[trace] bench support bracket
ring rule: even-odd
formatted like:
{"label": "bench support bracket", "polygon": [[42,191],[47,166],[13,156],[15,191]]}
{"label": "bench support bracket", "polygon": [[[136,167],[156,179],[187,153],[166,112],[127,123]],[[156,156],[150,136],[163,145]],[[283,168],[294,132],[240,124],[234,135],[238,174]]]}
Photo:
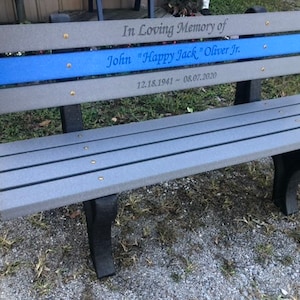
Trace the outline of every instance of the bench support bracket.
{"label": "bench support bracket", "polygon": [[78,103],[74,105],[64,106],[60,108],[61,119],[62,123],[62,128],[64,133],[78,131],[83,130],[83,123],[81,107]]}
{"label": "bench support bracket", "polygon": [[273,199],[275,203],[281,210],[284,214],[289,215],[297,212],[298,208],[297,197],[298,185],[300,182],[300,149],[295,151],[277,155],[272,157],[274,162],[275,169],[274,180],[273,195]]}
{"label": "bench support bracket", "polygon": [[96,272],[98,278],[101,278],[113,275],[115,274],[115,269],[112,254],[111,233],[111,229],[112,223],[115,219],[117,215],[117,195],[109,195],[101,198],[84,202],[84,207],[86,215],[88,232],[89,243],[91,254],[92,259]]}

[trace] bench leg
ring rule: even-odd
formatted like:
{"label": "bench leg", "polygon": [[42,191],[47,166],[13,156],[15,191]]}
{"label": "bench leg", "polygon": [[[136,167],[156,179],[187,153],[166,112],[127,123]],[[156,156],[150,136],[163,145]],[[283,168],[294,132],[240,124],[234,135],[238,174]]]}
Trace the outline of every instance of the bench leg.
{"label": "bench leg", "polygon": [[284,214],[289,215],[298,212],[298,204],[297,197],[298,185],[300,182],[300,150],[295,151],[277,155],[272,157],[274,162],[275,169],[274,180],[273,195],[273,199],[275,203],[281,210]]}
{"label": "bench leg", "polygon": [[111,195],[97,199],[84,202],[84,207],[87,221],[88,235],[91,254],[92,259],[96,272],[98,278],[106,277],[115,274],[115,269],[112,254],[111,233],[111,229],[112,223],[115,219],[117,214],[117,195]]}
{"label": "bench leg", "polygon": [[260,79],[256,80],[255,80],[239,82],[236,84],[235,105],[258,101],[261,99],[261,80]]}

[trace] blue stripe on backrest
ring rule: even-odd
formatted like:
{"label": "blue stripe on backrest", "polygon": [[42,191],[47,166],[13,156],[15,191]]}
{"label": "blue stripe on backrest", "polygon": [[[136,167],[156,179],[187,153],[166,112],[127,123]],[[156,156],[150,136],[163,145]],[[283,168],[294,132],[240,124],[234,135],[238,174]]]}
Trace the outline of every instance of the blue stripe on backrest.
{"label": "blue stripe on backrest", "polygon": [[229,40],[202,42],[196,42],[140,47],[125,48],[94,51],[86,51],[69,53],[40,55],[4,58],[0,58],[0,84],[10,84],[78,77],[119,73],[150,70],[192,65],[231,61],[245,59],[250,59],[282,55],[294,54],[300,52],[300,34],[290,35]]}

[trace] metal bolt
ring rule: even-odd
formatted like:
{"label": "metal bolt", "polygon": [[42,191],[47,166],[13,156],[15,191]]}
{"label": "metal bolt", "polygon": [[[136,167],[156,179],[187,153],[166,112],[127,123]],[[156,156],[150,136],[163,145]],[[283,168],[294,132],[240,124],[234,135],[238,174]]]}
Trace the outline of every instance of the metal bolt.
{"label": "metal bolt", "polygon": [[65,33],[64,32],[63,37],[64,39],[68,39],[69,38],[69,34]]}
{"label": "metal bolt", "polygon": [[67,68],[71,68],[72,66],[72,64],[71,63],[67,63]]}
{"label": "metal bolt", "polygon": [[265,71],[265,67],[262,67],[261,70],[263,73]]}
{"label": "metal bolt", "polygon": [[76,92],[75,94],[75,91],[71,91],[70,94],[71,96],[75,96]]}
{"label": "metal bolt", "polygon": [[83,148],[84,150],[88,150],[90,148],[88,146],[84,146]]}
{"label": "metal bolt", "polygon": [[266,26],[269,26],[270,25],[270,21],[267,20],[265,23]]}
{"label": "metal bolt", "polygon": [[104,179],[104,177],[103,176],[99,176],[98,179],[99,181],[103,181]]}
{"label": "metal bolt", "polygon": [[96,161],[95,160],[91,160],[91,164],[96,164]]}

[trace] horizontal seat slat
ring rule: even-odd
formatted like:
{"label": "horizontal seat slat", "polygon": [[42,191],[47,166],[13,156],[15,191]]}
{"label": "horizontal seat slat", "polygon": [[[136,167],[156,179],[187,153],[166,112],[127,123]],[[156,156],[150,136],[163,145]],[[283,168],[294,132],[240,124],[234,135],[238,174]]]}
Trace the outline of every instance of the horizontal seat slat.
{"label": "horizontal seat slat", "polygon": [[[300,61],[298,56],[293,57],[276,58],[256,61],[240,62],[232,64],[228,64],[214,65],[165,71],[160,71],[143,74],[142,78],[139,74],[101,78],[95,79],[57,83],[34,86],[4,89],[0,89],[0,114],[26,110],[53,107],[58,107],[62,105],[69,105],[97,101],[101,101],[134,96],[151,94],[172,91],[176,86],[176,90],[186,89],[225,83],[255,79],[259,79],[291,74],[298,74],[300,67]],[[107,89],[107,86],[117,86],[117,89]],[[152,81],[157,85],[151,85]],[[241,74],[240,70],[245,70]],[[30,98],[30,102],[25,100]]]}
{"label": "horizontal seat slat", "polygon": [[[19,170],[15,170],[8,172],[0,173],[0,190],[13,188],[24,185],[34,184],[45,181],[49,181],[81,174],[92,172],[96,169],[100,171],[107,169],[115,168],[122,165],[128,165],[142,161],[152,160],[161,157],[172,156],[181,153],[196,151],[229,143],[236,143],[243,140],[252,139],[256,137],[271,135],[280,132],[293,130],[300,127],[300,106],[295,106],[284,108],[255,113],[218,120],[219,124],[216,126],[210,121],[193,125],[196,129],[186,126],[181,127],[177,126],[171,130],[170,129],[165,132],[150,132],[149,137],[144,133],[140,135],[111,139],[101,142],[104,144],[103,149],[100,141],[99,148],[95,147],[94,153],[86,154],[82,147],[82,157],[71,159],[67,157],[66,161],[57,162],[56,155],[52,156],[53,161],[45,164]],[[15,156],[13,160],[31,160],[31,157],[27,158]],[[62,151],[71,152],[68,148],[60,150]],[[252,151],[256,151],[255,147]],[[189,137],[189,130],[191,130]],[[140,139],[142,140],[136,143]]]}
{"label": "horizontal seat slat", "polygon": [[[48,148],[42,151],[43,146],[33,145],[31,149],[23,146],[22,144],[28,144],[28,141],[12,143],[11,148],[16,148],[16,145],[24,152],[17,155],[8,152],[9,156],[0,157],[0,172],[21,168],[50,163],[76,158],[82,157],[86,160],[89,156],[98,155],[102,153],[120,149],[125,149],[129,147],[134,147],[192,136],[199,135],[213,131],[225,130],[231,128],[236,128],[256,123],[265,122],[275,119],[285,118],[299,115],[300,109],[300,104],[298,104],[298,97],[288,97],[286,100],[280,99],[272,101],[254,103],[257,105],[243,105],[224,108],[212,111],[195,113],[188,118],[189,122],[180,116],[172,117],[135,124],[118,126],[118,128],[110,128],[115,130],[115,137],[112,133],[112,130],[103,129],[93,130],[93,133],[89,140],[78,139],[78,135],[68,134],[75,137],[78,144],[64,145],[64,148],[54,146],[52,147],[43,139]],[[0,144],[0,152],[4,152],[4,147],[10,144],[4,144],[2,148]],[[90,131],[85,131],[80,135],[85,136]],[[33,142],[38,144],[38,139],[34,139]],[[135,128],[135,133],[130,129]],[[167,127],[163,128],[163,122]]]}
{"label": "horizontal seat slat", "polygon": [[91,173],[39,184],[2,192],[0,202],[1,217],[5,219],[36,212],[43,210],[91,199],[120,192],[134,188],[190,175],[211,170],[241,163],[271,155],[275,155],[281,153],[299,149],[300,141],[294,138],[300,135],[300,129],[296,129],[267,136],[250,139],[227,144],[212,148],[193,151],[152,160],[105,170],[100,172],[96,171]]}
{"label": "horizontal seat slat", "polygon": [[[180,40],[187,40],[200,38],[221,37],[235,35],[245,35],[260,34],[278,32],[290,32],[300,30],[299,20],[300,18],[300,11],[292,12],[281,12],[257,14],[244,14],[200,17],[186,18],[160,18],[137,20],[128,20],[97,22],[80,22],[48,24],[4,25],[0,26],[0,41],[5,41],[5,43],[0,43],[0,52],[37,51],[37,50],[75,48],[92,47],[99,45],[114,45],[153,42],[154,37],[157,42]],[[148,28],[156,28],[158,35],[146,34]],[[15,38],[6,38],[11,36]]]}
{"label": "horizontal seat slat", "polygon": [[[113,126],[97,129],[92,129],[81,132],[77,132],[37,138],[9,143],[0,144],[0,158],[23,153],[73,145],[81,143],[85,144],[100,139],[106,139],[120,136],[120,127]],[[287,106],[297,105],[299,102],[299,96],[297,95],[284,97],[284,103],[281,98],[270,101],[257,101],[250,105],[228,106],[225,111],[223,108],[216,108],[213,110],[201,111],[201,121],[207,121],[213,119],[229,117],[239,114],[246,114],[263,110],[275,109],[283,106]],[[199,122],[199,113],[194,113],[192,114],[185,114],[172,117],[157,119],[154,123],[152,120],[136,123],[122,124],[122,130],[127,134],[134,134],[142,132],[173,127],[179,124],[184,125]],[[0,166],[3,166],[3,160]]]}
{"label": "horizontal seat slat", "polygon": [[280,130],[291,130],[299,127],[294,117],[287,120],[273,121],[268,123],[268,127],[262,132],[262,126],[250,125],[246,128],[237,128],[198,136],[186,137],[170,141],[160,142],[159,145],[155,144],[151,144],[137,147],[118,150],[102,154],[96,154],[81,158],[48,164],[41,166],[32,167],[29,169],[18,170],[7,173],[0,174],[0,191],[24,185],[30,185],[45,181],[55,180],[81,174],[89,173],[95,170],[101,171],[107,169],[114,168],[121,165],[126,165],[141,161],[152,160],[161,157],[188,152],[234,142],[274,133],[273,127],[282,129]]}

